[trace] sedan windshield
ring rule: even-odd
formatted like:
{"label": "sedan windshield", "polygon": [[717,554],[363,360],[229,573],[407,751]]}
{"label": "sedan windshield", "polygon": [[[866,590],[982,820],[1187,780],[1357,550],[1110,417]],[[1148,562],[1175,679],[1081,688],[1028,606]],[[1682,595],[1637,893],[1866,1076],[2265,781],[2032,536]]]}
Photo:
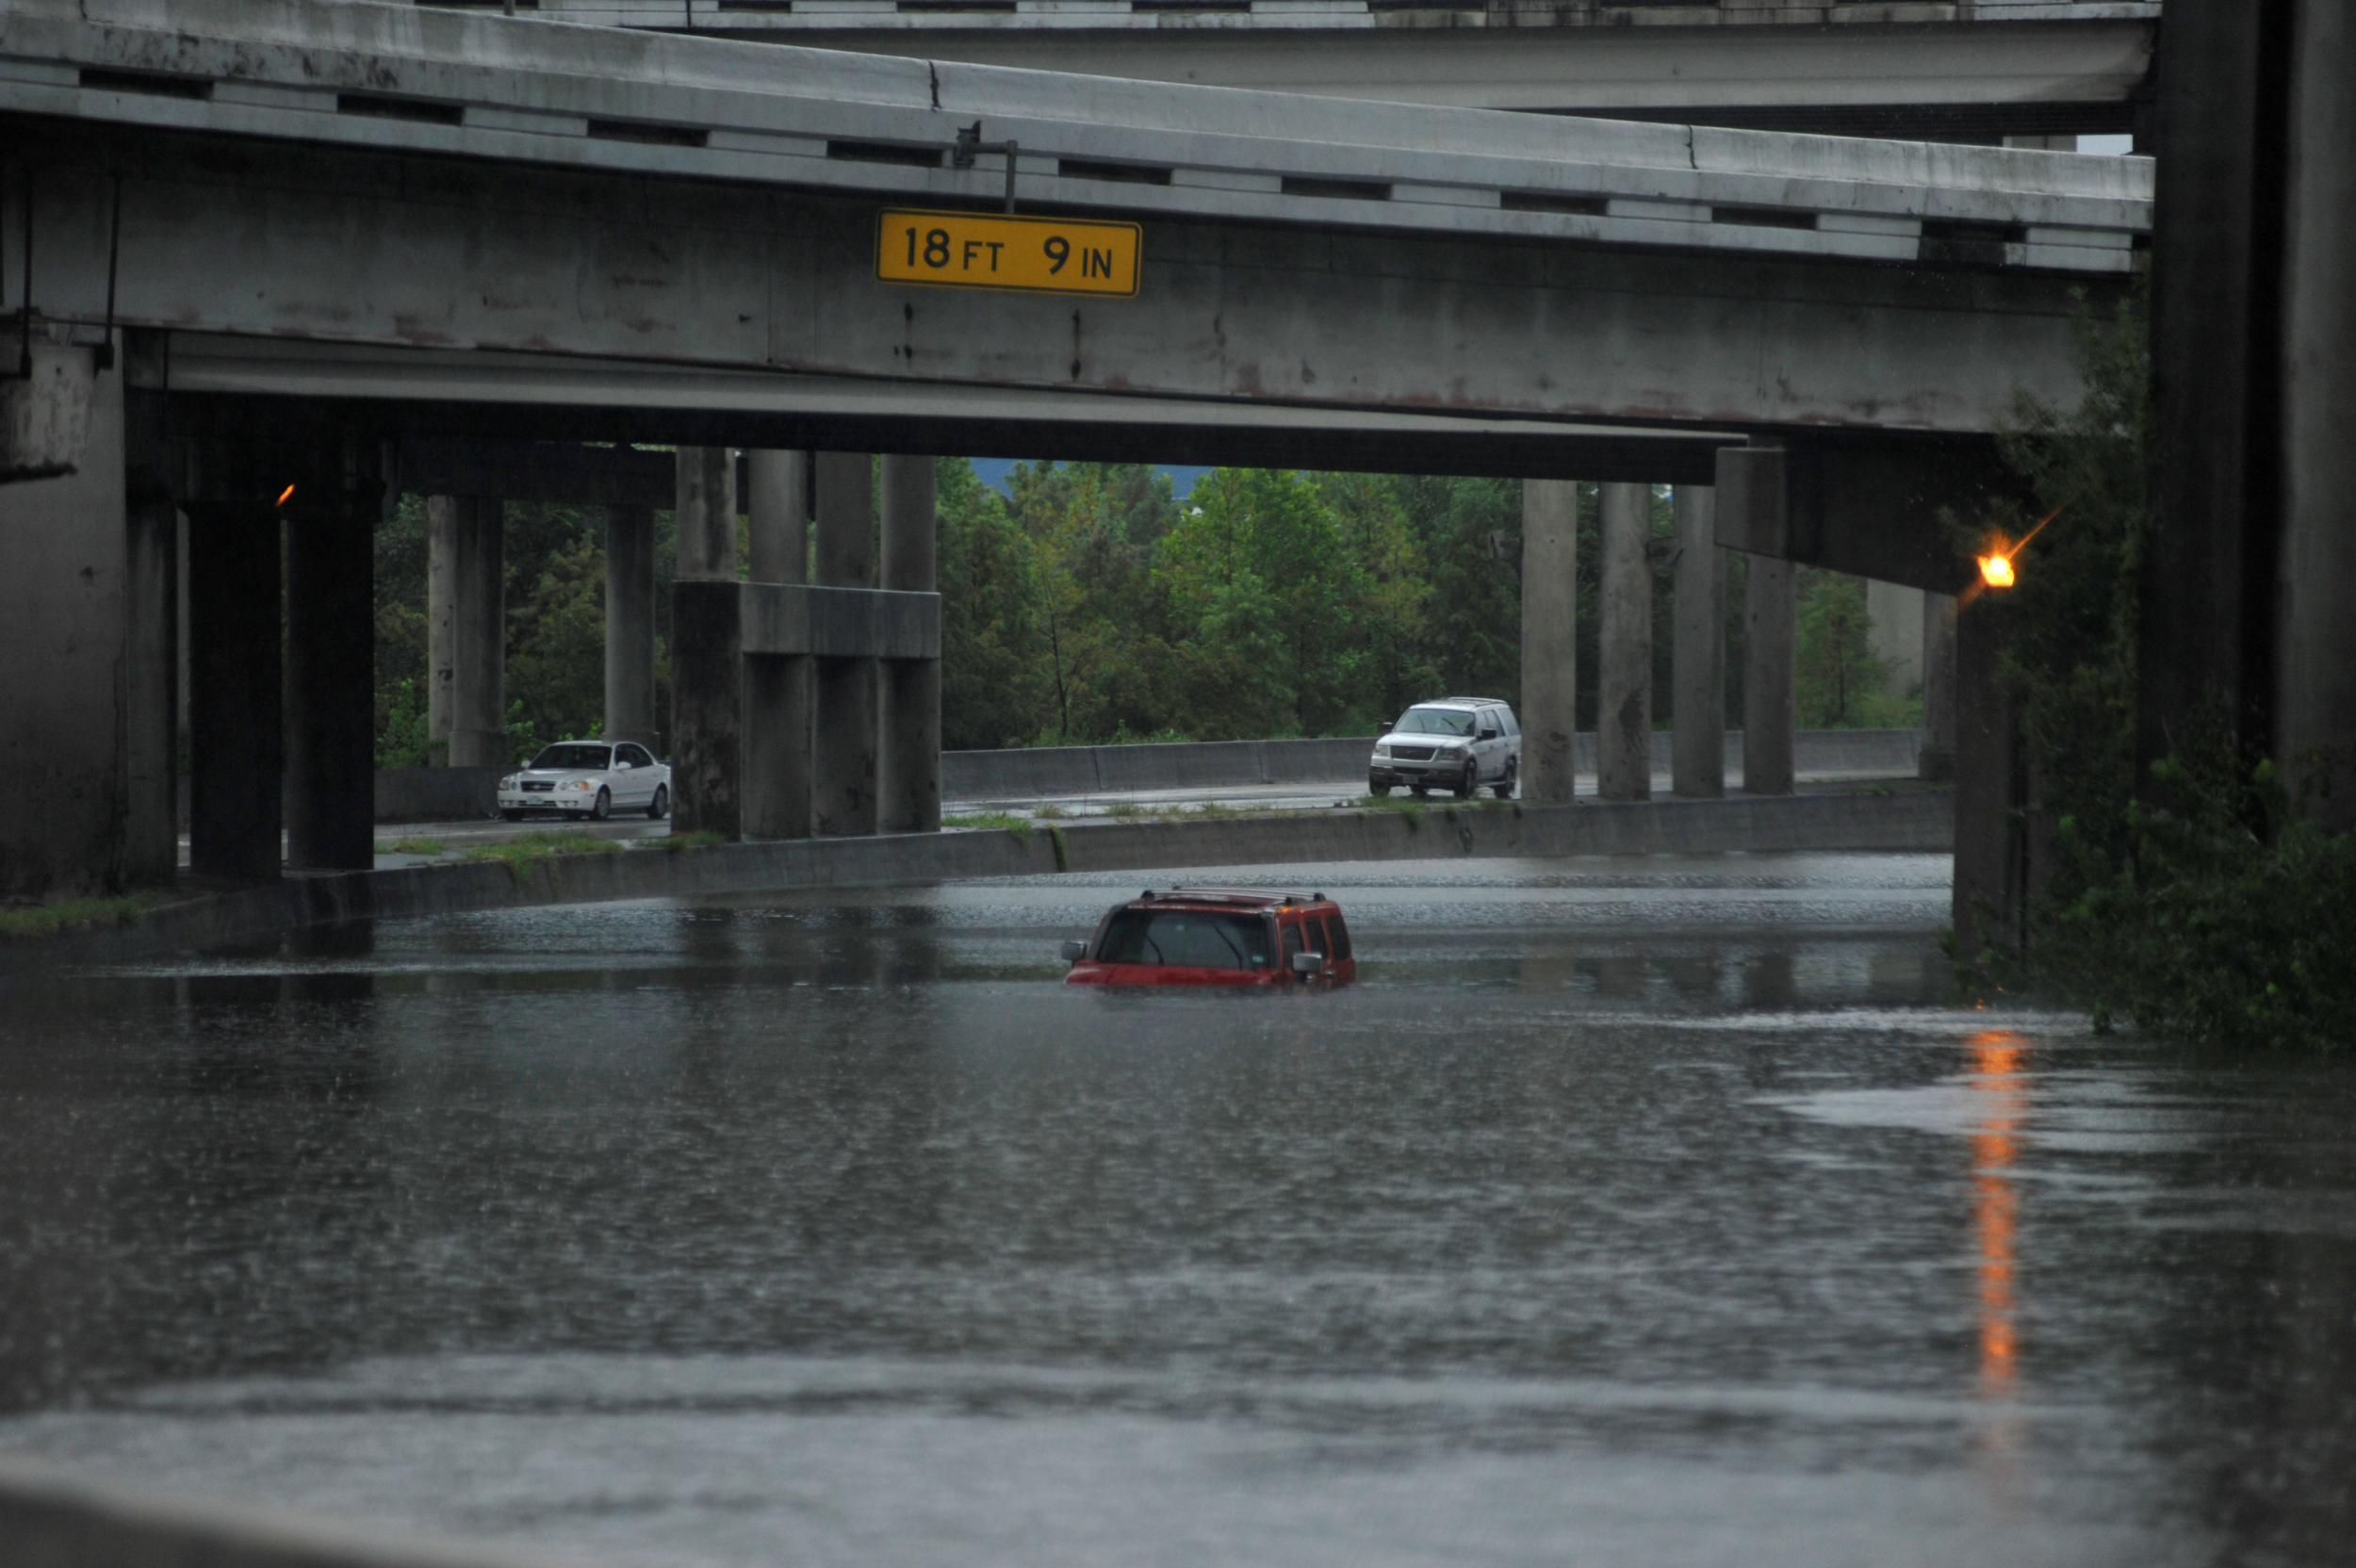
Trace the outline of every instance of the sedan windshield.
{"label": "sedan windshield", "polygon": [[1468,736],[1474,733],[1473,715],[1461,710],[1419,707],[1408,710],[1394,727],[1397,732]]}
{"label": "sedan windshield", "polygon": [[603,745],[578,743],[560,743],[545,747],[529,765],[534,769],[564,770],[605,770],[609,767],[611,748]]}
{"label": "sedan windshield", "polygon": [[1203,910],[1123,909],[1113,914],[1098,954],[1099,962],[1243,970],[1263,969],[1268,966],[1268,921],[1256,915]]}

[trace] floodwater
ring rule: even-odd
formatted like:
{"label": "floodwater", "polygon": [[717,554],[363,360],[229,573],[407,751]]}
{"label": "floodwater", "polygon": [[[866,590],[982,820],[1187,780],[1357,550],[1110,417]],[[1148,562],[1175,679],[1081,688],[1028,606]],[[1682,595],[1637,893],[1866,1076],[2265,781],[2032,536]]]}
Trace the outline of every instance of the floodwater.
{"label": "floodwater", "polygon": [[413,1526],[610,1564],[1874,1564],[2348,1563],[2356,1546],[2356,1069],[2300,1060],[2226,1065],[2088,1031],[2074,1016],[1955,1004],[1939,943],[1947,868],[1935,858],[1768,856],[1300,869],[1351,913],[1363,982],[1333,995],[1110,995],[1060,988],[1054,948],[1137,882],[1083,878],[441,918],[173,962],[0,983],[0,1450],[192,1494]]}

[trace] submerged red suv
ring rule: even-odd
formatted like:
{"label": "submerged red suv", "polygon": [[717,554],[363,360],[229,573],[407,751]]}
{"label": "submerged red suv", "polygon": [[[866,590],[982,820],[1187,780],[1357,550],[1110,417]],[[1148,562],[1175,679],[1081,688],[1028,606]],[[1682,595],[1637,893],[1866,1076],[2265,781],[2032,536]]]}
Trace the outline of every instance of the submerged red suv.
{"label": "submerged red suv", "polygon": [[1072,965],[1066,984],[1121,986],[1233,986],[1337,985],[1355,979],[1350,936],[1339,907],[1322,894],[1251,890],[1181,889],[1159,894],[1151,890],[1108,911],[1088,941],[1066,941],[1062,955]]}

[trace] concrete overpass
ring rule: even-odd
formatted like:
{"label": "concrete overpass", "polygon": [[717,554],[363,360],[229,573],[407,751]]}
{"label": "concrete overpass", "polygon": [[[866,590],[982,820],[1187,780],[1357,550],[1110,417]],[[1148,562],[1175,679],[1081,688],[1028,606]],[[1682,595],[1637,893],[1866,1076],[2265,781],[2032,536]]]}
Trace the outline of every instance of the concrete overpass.
{"label": "concrete overpass", "polygon": [[[366,518],[383,491],[383,438],[451,431],[917,450],[1018,429],[1067,455],[1075,432],[1133,455],[1261,455],[1280,441],[1293,463],[1453,466],[1593,477],[1605,461],[1674,463],[1746,433],[1807,439],[1795,486],[1833,466],[1872,480],[1807,493],[1853,502],[1859,539],[1923,539],[1892,517],[1948,497],[2020,386],[2069,400],[2071,289],[2122,287],[2150,219],[2148,165],[2027,153],[1565,121],[1065,77],[368,6],[17,0],[0,14],[0,112],[9,128],[0,253],[35,257],[12,277],[35,376],[11,387],[13,458],[30,474],[46,438],[90,477],[18,511],[36,525],[11,662],[122,644],[121,660],[67,670],[20,733],[43,747],[90,711],[110,712],[16,862],[60,883],[146,864],[172,772],[155,658],[155,520],[189,514],[195,841],[199,863],[256,875],[276,868],[279,742],[276,493],[299,475],[287,541],[286,813],[299,861],[366,853]],[[716,805],[728,831],[872,831],[897,780],[921,825],[926,629],[882,603],[843,622],[889,631],[865,656],[816,631],[794,575],[816,525],[820,588],[889,596],[930,590],[930,498],[908,466],[886,469],[882,561],[867,534],[866,461],[821,455],[752,477],[757,584],[733,583],[733,486],[720,469],[681,461],[680,800]],[[1003,153],[956,160],[958,131],[1013,144],[1025,211],[1144,224],[1143,285],[1134,301],[970,294],[877,281],[877,211],[888,204],[983,210],[1006,188]],[[57,594],[93,538],[89,507],[121,474],[127,528],[105,564],[117,597],[87,625],[59,617]],[[849,734],[850,776],[812,780],[807,755],[758,744],[753,711],[788,715],[778,732]],[[1557,624],[1567,563],[1533,550],[1526,530],[1525,586],[1543,581],[1532,620]],[[93,417],[74,448],[75,390],[114,424]],[[465,635],[497,646],[497,599]],[[1939,551],[1914,548],[1917,577],[1953,571]],[[476,726],[497,740],[496,684]],[[896,700],[879,663],[916,680]]]}
{"label": "concrete overpass", "polygon": [[1981,0],[1887,3],[1871,0],[1706,0],[1642,4],[1587,0],[935,0],[921,6],[869,0],[757,7],[718,0],[518,0],[517,15],[930,58],[1345,97],[1882,137],[1998,142],[2009,137],[2134,132],[2146,92],[2161,7],[2156,0]]}

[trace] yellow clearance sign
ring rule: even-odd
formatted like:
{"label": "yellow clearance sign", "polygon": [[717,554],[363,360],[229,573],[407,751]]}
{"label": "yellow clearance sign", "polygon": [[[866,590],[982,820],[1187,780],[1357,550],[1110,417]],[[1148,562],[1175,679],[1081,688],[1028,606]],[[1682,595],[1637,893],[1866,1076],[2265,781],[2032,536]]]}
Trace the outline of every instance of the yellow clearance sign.
{"label": "yellow clearance sign", "polygon": [[908,210],[885,210],[879,221],[876,276],[883,281],[963,287],[1130,297],[1137,293],[1142,235],[1138,224]]}

